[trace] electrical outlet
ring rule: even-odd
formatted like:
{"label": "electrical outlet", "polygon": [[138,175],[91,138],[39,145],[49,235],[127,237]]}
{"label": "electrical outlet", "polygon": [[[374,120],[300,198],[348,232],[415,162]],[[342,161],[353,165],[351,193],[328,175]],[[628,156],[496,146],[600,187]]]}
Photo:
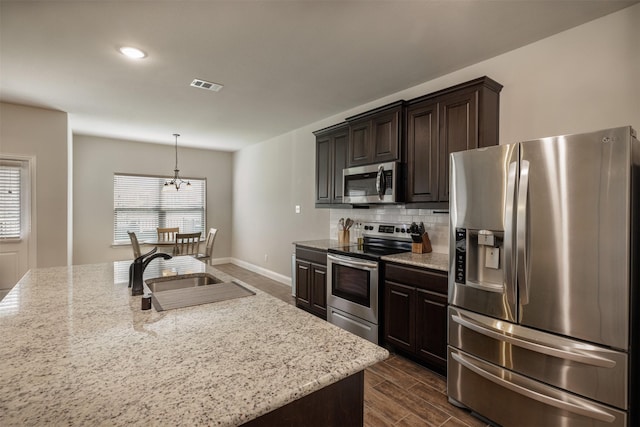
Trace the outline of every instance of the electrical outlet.
{"label": "electrical outlet", "polygon": [[268,254],[264,254],[264,261],[267,262],[268,260]]}
{"label": "electrical outlet", "polygon": [[300,205],[296,205],[295,208],[295,212],[296,214],[300,214],[301,213],[301,209]]}

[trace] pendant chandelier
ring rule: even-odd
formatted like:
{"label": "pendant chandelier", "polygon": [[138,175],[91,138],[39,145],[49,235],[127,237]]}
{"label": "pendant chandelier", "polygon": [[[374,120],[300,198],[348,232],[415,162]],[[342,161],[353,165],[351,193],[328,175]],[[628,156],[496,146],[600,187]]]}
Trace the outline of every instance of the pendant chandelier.
{"label": "pendant chandelier", "polygon": [[167,191],[173,187],[175,187],[175,190],[178,191],[182,185],[186,183],[187,190],[190,190],[192,188],[190,183],[188,180],[184,180],[179,176],[178,161],[177,140],[180,135],[178,134],[172,134],[175,138],[175,164],[174,175],[172,179],[164,182],[163,191]]}

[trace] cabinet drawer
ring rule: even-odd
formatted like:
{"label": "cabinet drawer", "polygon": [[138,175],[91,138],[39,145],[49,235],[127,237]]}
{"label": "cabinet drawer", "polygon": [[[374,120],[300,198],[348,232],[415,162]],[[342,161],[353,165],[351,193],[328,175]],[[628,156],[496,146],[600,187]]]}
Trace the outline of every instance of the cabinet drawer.
{"label": "cabinet drawer", "polygon": [[327,252],[325,251],[308,248],[304,247],[296,246],[296,259],[301,259],[319,264],[326,266],[327,261],[326,256],[327,258]]}
{"label": "cabinet drawer", "polygon": [[448,284],[448,275],[444,272],[438,272],[395,264],[387,263],[385,276],[386,280],[391,280],[399,283],[411,285],[421,289],[427,290],[443,294],[447,294]]}

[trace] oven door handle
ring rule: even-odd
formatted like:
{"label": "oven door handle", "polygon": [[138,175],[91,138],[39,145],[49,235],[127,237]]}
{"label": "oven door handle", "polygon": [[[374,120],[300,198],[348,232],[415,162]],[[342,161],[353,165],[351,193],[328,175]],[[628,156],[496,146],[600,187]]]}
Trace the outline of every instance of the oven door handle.
{"label": "oven door handle", "polygon": [[363,261],[348,257],[332,254],[327,254],[327,260],[335,263],[347,266],[358,268],[362,268],[374,270],[378,268],[378,262],[371,262]]}

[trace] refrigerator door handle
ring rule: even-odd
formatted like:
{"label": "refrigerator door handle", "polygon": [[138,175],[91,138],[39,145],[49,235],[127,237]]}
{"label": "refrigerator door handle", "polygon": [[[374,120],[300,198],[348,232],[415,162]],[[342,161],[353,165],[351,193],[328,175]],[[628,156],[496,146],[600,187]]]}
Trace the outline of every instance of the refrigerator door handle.
{"label": "refrigerator door handle", "polygon": [[517,162],[511,162],[508,169],[506,198],[505,205],[505,223],[504,240],[505,262],[505,285],[508,302],[512,304],[516,304],[515,256],[514,245],[514,224],[515,226],[514,215],[515,211],[514,207],[516,187],[517,171]]}
{"label": "refrigerator door handle", "polygon": [[458,315],[452,315],[451,319],[462,326],[481,334],[499,341],[506,342],[516,346],[542,354],[573,361],[593,366],[607,368],[612,368],[616,366],[616,362],[609,359],[591,354],[586,354],[562,349],[547,345],[532,342],[515,337],[516,336],[507,335],[502,331],[497,331],[491,328],[486,325],[480,324],[470,319],[465,319]]}
{"label": "refrigerator door handle", "polygon": [[[467,358],[459,354],[451,353],[452,358],[466,368],[478,375],[490,381],[511,391],[550,406],[563,410],[594,419],[610,423],[617,418],[613,415],[591,405],[587,401],[580,400],[580,403],[566,402],[543,394],[532,390],[528,387],[517,384],[499,377],[475,365],[472,360],[467,360]],[[534,381],[523,378],[524,381]]]}
{"label": "refrigerator door handle", "polygon": [[525,306],[529,301],[529,278],[530,274],[529,241],[530,240],[528,211],[529,209],[528,202],[529,173],[530,167],[529,161],[521,160],[521,166],[517,205],[517,234],[516,238],[517,246],[517,274],[520,303]]}

